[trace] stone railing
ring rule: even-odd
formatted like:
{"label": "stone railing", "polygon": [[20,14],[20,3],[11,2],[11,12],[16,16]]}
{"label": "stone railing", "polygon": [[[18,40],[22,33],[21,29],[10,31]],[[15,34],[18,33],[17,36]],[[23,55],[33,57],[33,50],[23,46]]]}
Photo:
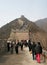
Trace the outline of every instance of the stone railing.
{"label": "stone railing", "polygon": [[42,54],[44,61],[45,62],[47,63],[47,51],[43,49],[43,53]]}

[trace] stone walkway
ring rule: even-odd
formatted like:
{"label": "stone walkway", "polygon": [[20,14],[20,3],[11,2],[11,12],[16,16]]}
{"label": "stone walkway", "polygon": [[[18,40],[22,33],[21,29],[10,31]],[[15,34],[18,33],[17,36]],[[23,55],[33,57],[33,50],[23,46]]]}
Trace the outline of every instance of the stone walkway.
{"label": "stone walkway", "polygon": [[9,53],[5,55],[0,57],[0,65],[45,65],[47,64],[43,63],[43,60],[40,64],[36,62],[38,61],[34,60],[33,62],[32,58],[32,54],[29,53],[28,48],[24,48],[24,50],[22,52],[19,48],[19,54],[17,55],[14,51],[14,54],[11,54]]}

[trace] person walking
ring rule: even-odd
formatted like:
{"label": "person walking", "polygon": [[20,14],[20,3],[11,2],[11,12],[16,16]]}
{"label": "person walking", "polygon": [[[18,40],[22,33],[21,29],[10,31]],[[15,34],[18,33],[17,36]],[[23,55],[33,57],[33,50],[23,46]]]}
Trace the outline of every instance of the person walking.
{"label": "person walking", "polygon": [[21,51],[23,51],[23,40],[21,40]]}
{"label": "person walking", "polygon": [[28,42],[29,51],[31,54],[32,45],[30,39]]}
{"label": "person walking", "polygon": [[40,56],[42,53],[42,47],[39,41],[36,45],[35,49],[36,55],[36,59],[39,64],[40,62]]}
{"label": "person walking", "polygon": [[19,41],[17,41],[15,47],[16,54],[18,54],[18,53]]}
{"label": "person walking", "polygon": [[13,54],[13,43],[11,41],[11,54]]}
{"label": "person walking", "polygon": [[36,45],[34,41],[32,44],[32,51],[33,61],[35,58],[35,53],[36,55],[35,50]]}
{"label": "person walking", "polygon": [[10,41],[7,41],[7,50],[9,53],[10,49]]}

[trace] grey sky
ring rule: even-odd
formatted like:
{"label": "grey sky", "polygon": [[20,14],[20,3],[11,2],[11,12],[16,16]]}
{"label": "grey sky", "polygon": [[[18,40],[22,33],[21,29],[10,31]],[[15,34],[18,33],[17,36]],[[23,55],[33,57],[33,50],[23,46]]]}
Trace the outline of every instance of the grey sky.
{"label": "grey sky", "polygon": [[0,0],[0,27],[13,20],[21,16],[22,15],[23,15],[27,18],[32,21],[35,21],[39,19],[46,18],[47,18],[47,0]]}

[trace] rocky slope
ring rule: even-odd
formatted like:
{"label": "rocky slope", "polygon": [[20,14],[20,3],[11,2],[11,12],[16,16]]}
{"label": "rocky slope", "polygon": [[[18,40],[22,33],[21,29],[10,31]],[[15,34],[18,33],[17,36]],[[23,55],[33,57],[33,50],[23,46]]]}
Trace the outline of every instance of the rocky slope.
{"label": "rocky slope", "polygon": [[35,32],[40,31],[39,27],[35,25],[36,24],[30,21],[26,18],[23,16],[21,16],[21,17],[14,20],[9,23],[8,23],[1,28],[0,31],[0,40],[2,37],[2,39],[4,38],[8,38],[10,34],[11,30],[12,29],[16,29],[14,30],[19,29],[24,29],[22,30],[27,29],[33,32]]}
{"label": "rocky slope", "polygon": [[38,20],[35,22],[38,27],[39,25],[39,27],[47,32],[47,18]]}
{"label": "rocky slope", "polygon": [[31,21],[30,21],[22,15],[21,17],[14,20],[9,23],[8,23],[2,27],[0,29],[0,39],[8,39],[10,35],[12,29],[16,29],[14,30],[18,29],[21,30],[22,29],[23,30],[28,29],[30,33],[30,38],[31,40],[36,42],[40,41],[42,46],[44,46],[42,47],[47,49],[47,34],[34,23]]}

